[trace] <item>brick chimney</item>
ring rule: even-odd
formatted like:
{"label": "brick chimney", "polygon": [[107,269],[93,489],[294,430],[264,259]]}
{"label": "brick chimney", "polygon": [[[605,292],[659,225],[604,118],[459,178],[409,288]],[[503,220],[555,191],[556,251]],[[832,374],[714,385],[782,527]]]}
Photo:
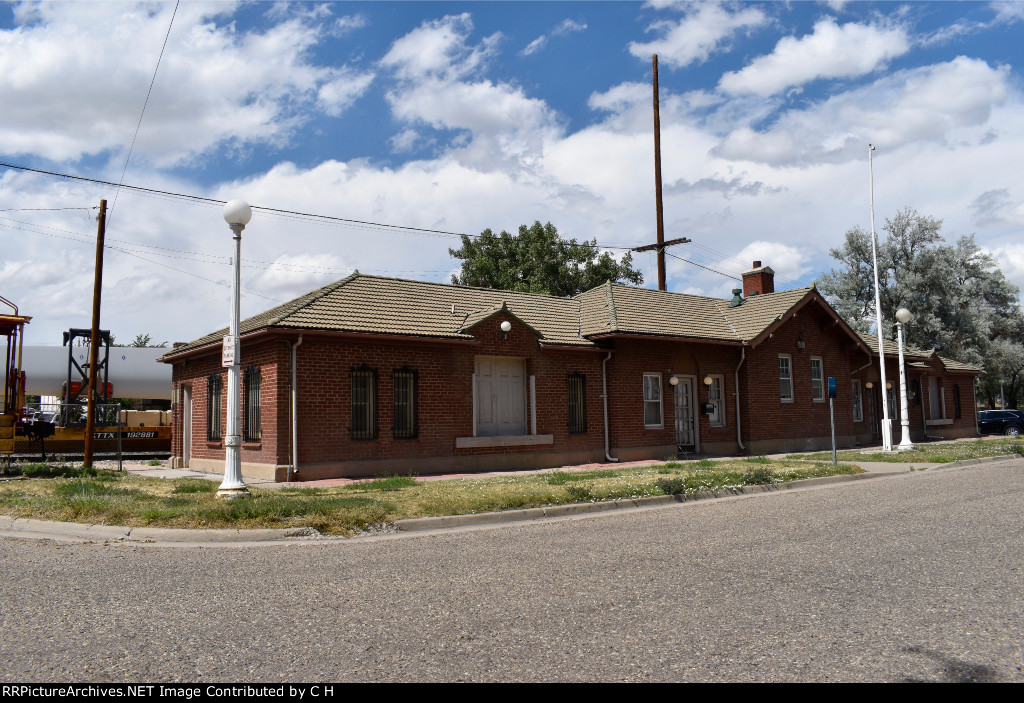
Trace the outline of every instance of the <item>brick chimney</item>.
{"label": "brick chimney", "polygon": [[742,273],[743,285],[743,293],[746,298],[752,295],[774,293],[774,271],[768,266],[762,266],[762,261],[753,261],[753,268]]}

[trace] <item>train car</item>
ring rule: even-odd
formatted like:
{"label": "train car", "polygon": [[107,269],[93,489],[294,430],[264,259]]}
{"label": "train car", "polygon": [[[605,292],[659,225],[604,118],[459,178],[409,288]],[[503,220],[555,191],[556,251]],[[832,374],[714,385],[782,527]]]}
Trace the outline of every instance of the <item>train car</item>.
{"label": "train car", "polygon": [[[87,339],[89,331],[72,329],[64,335],[64,346],[24,346],[20,414],[16,423],[13,452],[18,455],[47,454],[81,454],[84,450],[86,428],[84,419],[87,405],[89,346],[75,344],[76,340]],[[146,399],[152,401],[170,401],[171,383],[170,368],[156,361],[166,350],[158,348],[109,347],[109,332],[101,331],[101,339],[104,343],[98,350],[95,422],[93,438],[93,451],[100,454],[117,452],[155,454],[171,452],[171,410],[124,410],[110,401],[114,398]],[[25,393],[50,398],[55,402],[27,408],[24,404]]]}

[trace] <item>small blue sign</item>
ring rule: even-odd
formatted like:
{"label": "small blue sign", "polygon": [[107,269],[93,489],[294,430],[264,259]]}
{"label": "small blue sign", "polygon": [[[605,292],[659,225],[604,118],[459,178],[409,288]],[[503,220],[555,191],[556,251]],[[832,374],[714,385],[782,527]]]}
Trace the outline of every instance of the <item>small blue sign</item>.
{"label": "small blue sign", "polygon": [[828,393],[830,398],[836,398],[836,381],[835,377],[828,377]]}

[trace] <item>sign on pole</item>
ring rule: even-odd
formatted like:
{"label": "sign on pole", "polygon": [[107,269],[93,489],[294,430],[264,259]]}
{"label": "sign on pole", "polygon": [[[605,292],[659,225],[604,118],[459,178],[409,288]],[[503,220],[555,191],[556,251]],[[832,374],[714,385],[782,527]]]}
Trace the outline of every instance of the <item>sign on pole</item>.
{"label": "sign on pole", "polygon": [[834,415],[834,400],[836,396],[836,381],[835,377],[828,377],[828,388],[830,411],[831,434],[832,444],[832,450],[833,466],[837,464]]}
{"label": "sign on pole", "polygon": [[235,335],[227,335],[223,338],[222,361],[222,367],[228,367],[233,366],[235,362]]}

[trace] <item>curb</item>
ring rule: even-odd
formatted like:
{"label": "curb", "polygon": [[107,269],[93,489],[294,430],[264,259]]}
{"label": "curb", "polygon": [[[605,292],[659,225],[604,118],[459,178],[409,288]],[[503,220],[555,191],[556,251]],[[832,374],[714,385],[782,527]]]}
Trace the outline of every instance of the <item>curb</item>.
{"label": "curb", "polygon": [[461,515],[404,519],[394,521],[394,525],[402,532],[415,532],[462,527],[494,525],[542,519],[656,506],[661,504],[682,503],[782,491],[831,483],[838,483],[883,477],[888,474],[866,474],[842,475],[804,479],[778,484],[745,486],[737,489],[728,489],[717,491],[707,491],[686,495],[655,496],[639,498],[502,511]]}
{"label": "curb", "polygon": [[[323,534],[312,527],[243,529],[200,529],[135,527],[72,523],[0,516],[0,536],[58,540],[63,542],[94,543],[151,544],[309,542],[347,539]],[[803,479],[780,484],[757,485],[717,491],[706,491],[689,495],[655,496],[650,497],[448,516],[402,519],[389,524],[399,532],[420,532],[458,528],[497,525],[552,518],[652,507],[656,506],[788,491],[802,488],[904,475],[903,472],[850,474]],[[1017,454],[951,462],[933,470],[951,469],[1016,459]]]}

